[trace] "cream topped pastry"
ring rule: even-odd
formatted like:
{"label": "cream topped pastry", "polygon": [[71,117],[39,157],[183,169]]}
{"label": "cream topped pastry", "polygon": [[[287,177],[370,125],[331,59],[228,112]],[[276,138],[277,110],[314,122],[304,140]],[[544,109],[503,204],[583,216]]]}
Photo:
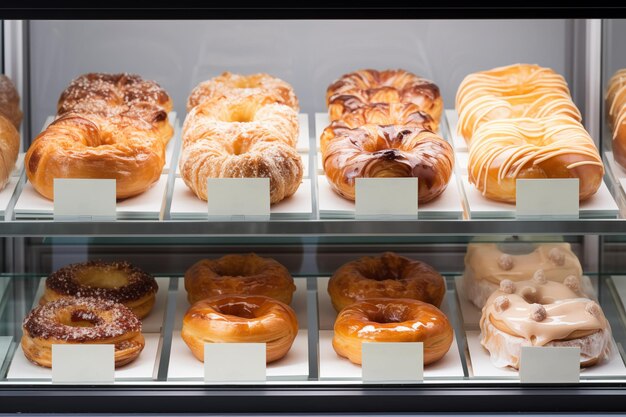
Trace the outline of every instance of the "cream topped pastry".
{"label": "cream topped pastry", "polygon": [[483,310],[480,322],[481,336],[481,343],[489,352],[495,366],[519,368],[521,346],[574,347],[580,347],[580,366],[591,366],[608,357],[610,350],[611,332],[609,323],[597,302],[585,297],[580,291],[581,285],[580,280],[571,275],[561,283],[548,280],[544,273],[536,272],[531,280],[514,282],[508,279],[502,280],[499,288],[488,299]]}

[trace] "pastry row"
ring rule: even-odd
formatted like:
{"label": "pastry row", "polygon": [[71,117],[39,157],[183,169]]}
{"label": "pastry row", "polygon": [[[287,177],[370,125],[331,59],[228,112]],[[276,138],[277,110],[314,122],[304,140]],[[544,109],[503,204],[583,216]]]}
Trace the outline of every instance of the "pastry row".
{"label": "pastry row", "polygon": [[[579,178],[581,201],[590,198],[599,188],[605,170],[595,145],[581,123],[581,115],[571,98],[565,78],[550,69],[535,65],[517,64],[469,74],[459,86],[455,103],[459,118],[458,129],[469,145],[468,179],[489,199],[514,203],[516,178]],[[344,198],[354,201],[356,178],[418,177],[420,203],[436,199],[448,186],[454,167],[453,147],[438,135],[443,104],[437,84],[404,70],[361,70],[343,75],[328,87],[326,95],[330,124],[319,138],[323,169],[333,190]],[[57,119],[35,138],[25,157],[26,174],[36,190],[46,198],[53,199],[53,178],[116,178],[118,200],[144,192],[157,181],[165,161],[165,147],[174,133],[167,116],[173,101],[161,86],[136,75],[92,73],[75,78],[62,93],[57,104]],[[290,84],[267,74],[241,75],[226,73],[199,84],[189,95],[182,136],[181,175],[186,185],[201,199],[206,199],[207,178],[269,177],[271,204],[292,196],[302,181],[302,163],[294,148],[298,133],[298,100]],[[15,129],[20,124],[19,99],[7,78],[0,80],[0,106],[5,117],[0,120],[0,151],[6,164],[7,179],[19,145]],[[609,119],[614,129],[615,158],[621,164],[621,130],[625,123],[623,71],[612,78],[607,95]]]}
{"label": "pastry row", "polygon": [[[518,368],[521,346],[573,346],[581,349],[581,366],[590,366],[608,359],[611,352],[611,330],[587,278],[583,276],[580,262],[567,243],[529,244],[515,247],[476,243],[468,246],[463,284],[465,296],[483,312],[480,322],[482,346],[489,352],[494,366]],[[336,312],[332,344],[337,355],[360,365],[362,344],[374,342],[422,342],[424,346],[424,364],[428,365],[444,357],[453,343],[454,333],[449,318],[439,309],[446,293],[446,280],[429,264],[392,253],[385,253],[379,256],[365,257],[344,264],[329,278],[327,290]],[[91,262],[69,265],[51,274],[45,281],[45,289],[37,307],[24,318],[22,348],[27,358],[38,365],[51,367],[51,345],[61,343],[108,343],[116,345],[116,365],[121,366],[137,358],[143,347],[141,320],[150,314],[158,287],[152,276],[125,262]],[[257,342],[266,344],[268,363],[280,360],[287,354],[298,333],[298,319],[290,304],[296,287],[288,269],[273,259],[247,254],[198,261],[186,271],[184,281],[189,308],[182,321],[181,337],[198,360],[203,361],[205,343]]]}

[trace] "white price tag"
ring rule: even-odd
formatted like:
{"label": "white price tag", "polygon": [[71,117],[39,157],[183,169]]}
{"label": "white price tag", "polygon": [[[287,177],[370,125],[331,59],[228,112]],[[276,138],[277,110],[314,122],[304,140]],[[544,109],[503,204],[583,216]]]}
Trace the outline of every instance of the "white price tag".
{"label": "white price tag", "polygon": [[536,347],[526,346],[521,348],[520,365],[519,374],[521,383],[578,383],[580,378],[580,348],[576,347]]}
{"label": "white price tag", "polygon": [[362,377],[364,382],[368,382],[419,381],[423,381],[423,343],[362,343]]}
{"label": "white price tag", "polygon": [[409,178],[357,178],[355,189],[355,210],[357,218],[366,219],[380,219],[387,218],[410,219],[417,219],[418,213],[418,178],[413,177]]}
{"label": "white price tag", "polygon": [[579,214],[579,180],[576,178],[568,178],[566,179],[518,179],[516,182],[516,215],[521,218],[526,217],[535,217],[578,218]]}
{"label": "white price tag", "polygon": [[204,378],[205,382],[257,382],[266,380],[266,347],[264,343],[205,343],[204,348]]}
{"label": "white price tag", "polygon": [[52,383],[113,383],[115,372],[114,344],[65,344],[63,345],[52,345]]}
{"label": "white price tag", "polygon": [[207,182],[208,212],[210,218],[232,219],[236,220],[240,219],[265,220],[269,219],[270,213],[270,185],[269,178],[209,178]]}
{"label": "white price tag", "polygon": [[78,220],[82,221],[97,220],[114,220],[116,217],[116,183],[115,179],[54,179],[54,207],[53,211],[55,220]]}

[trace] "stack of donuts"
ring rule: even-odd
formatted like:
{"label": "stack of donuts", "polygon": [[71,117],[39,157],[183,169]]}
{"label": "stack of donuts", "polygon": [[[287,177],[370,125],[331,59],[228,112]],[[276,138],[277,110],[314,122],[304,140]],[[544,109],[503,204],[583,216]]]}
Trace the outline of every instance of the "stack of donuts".
{"label": "stack of donuts", "polygon": [[19,129],[22,119],[22,113],[20,109],[20,99],[17,91],[11,81],[7,76],[0,74],[0,190],[5,187],[14,168],[18,156],[20,141]]}
{"label": "stack of donuts", "polygon": [[145,345],[141,320],[148,316],[154,305],[158,288],[155,278],[138,268],[126,262],[112,262],[90,261],[84,263],[72,264],[62,268],[48,276],[45,282],[45,291],[39,302],[39,306],[35,308],[25,317],[23,324],[22,349],[27,359],[42,367],[52,367],[52,344],[113,344],[115,367],[120,367],[137,359]]}
{"label": "stack of donuts", "polygon": [[453,170],[454,158],[450,145],[436,134],[443,106],[438,86],[430,81],[403,70],[391,70],[379,71],[367,69],[343,75],[328,87],[326,97],[331,124],[325,129],[320,139],[324,170],[327,178],[333,190],[346,199],[355,200],[355,190],[356,178],[403,177],[418,177],[418,202],[423,203],[433,200],[445,190]]}
{"label": "stack of donuts", "polygon": [[469,181],[477,187],[486,198],[513,204],[516,200],[516,180],[532,178],[579,178],[579,200],[585,200],[595,194],[601,184],[604,168],[595,144],[581,123],[581,114],[572,100],[565,78],[550,69],[528,64],[514,64],[468,75],[460,85],[456,98],[456,109],[459,115],[458,132],[468,142],[469,152],[468,168]]}
{"label": "stack of donuts", "polygon": [[273,204],[291,196],[297,191],[303,176],[302,161],[295,148],[299,133],[298,112],[298,101],[291,86],[285,82],[267,74],[239,75],[228,72],[199,84],[191,93],[187,105],[188,114],[183,127],[182,153],[179,164],[181,175],[186,185],[202,200],[207,200],[207,179],[212,178],[270,178],[270,203]]}
{"label": "stack of donuts", "polygon": [[450,323],[444,313],[437,308],[442,304],[446,289],[445,280],[436,270],[426,263],[414,260],[389,252],[378,256],[361,258],[343,265],[331,277],[328,284],[328,291],[333,305],[338,313],[334,326],[333,347],[338,355],[346,358],[356,364],[362,364],[362,344],[374,342],[422,342],[424,349],[424,366],[441,359],[448,351],[453,341],[453,331]]}
{"label": "stack of donuts", "polygon": [[622,166],[626,168],[626,69],[621,69],[614,74],[609,81],[606,94],[606,112],[609,125],[612,130],[612,149],[615,160]]}
{"label": "stack of donuts", "polygon": [[56,178],[116,179],[116,199],[123,199],[143,193],[159,179],[165,162],[165,148],[173,133],[173,129],[168,119],[168,112],[172,110],[173,104],[168,94],[156,82],[144,80],[139,75],[127,74],[88,73],[75,78],[62,93],[57,103],[57,119],[35,138],[25,157],[26,174],[30,182],[41,195],[52,200],[54,195],[53,186]]}

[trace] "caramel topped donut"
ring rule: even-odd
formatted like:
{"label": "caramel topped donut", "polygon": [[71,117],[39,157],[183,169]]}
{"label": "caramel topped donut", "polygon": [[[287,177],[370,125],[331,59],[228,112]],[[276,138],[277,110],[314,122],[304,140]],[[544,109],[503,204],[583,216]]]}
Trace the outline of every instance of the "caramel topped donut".
{"label": "caramel topped donut", "polygon": [[453,330],[446,316],[437,308],[430,304],[411,299],[370,298],[355,303],[348,306],[339,313],[334,325],[333,347],[339,356],[347,357],[352,363],[362,364],[362,342],[423,342],[424,366],[440,360],[448,351],[453,341]]}
{"label": "caramel topped donut", "polygon": [[134,312],[140,318],[146,317],[154,305],[158,286],[154,277],[127,262],[112,262],[90,261],[82,263],[71,264],[60,269],[50,275],[46,280],[45,292],[40,301],[43,304],[60,298],[77,297],[90,297],[104,299],[123,304]]}
{"label": "caramel topped donut", "polygon": [[396,125],[385,126],[365,125],[359,128],[334,131],[338,135],[331,139],[326,138],[321,144],[323,163],[326,176],[334,190],[343,197],[350,200],[355,200],[356,178],[407,177],[418,177],[418,192],[419,203],[425,203],[439,196],[446,188],[452,174],[454,158],[451,146],[445,141],[430,131],[421,128]]}
{"label": "caramel topped donut", "polygon": [[118,115],[137,118],[149,123],[158,129],[160,138],[166,143],[173,136],[173,129],[169,122],[167,113],[173,110],[173,103],[167,92],[155,82],[142,79],[139,75],[123,73],[116,74],[100,73],[88,73],[75,78],[62,93],[57,104],[57,114],[60,116],[69,112],[97,115],[107,118]]}
{"label": "caramel topped donut", "polygon": [[426,263],[400,256],[390,252],[386,252],[380,256],[374,257],[363,257],[354,261],[346,263],[337,270],[330,279],[328,285],[328,292],[334,307],[338,311],[355,302],[370,298],[401,298],[414,299],[432,304],[439,307],[444,297],[446,289],[445,280],[436,270]]}
{"label": "caramel topped donut", "polygon": [[497,366],[518,368],[521,346],[548,346],[579,347],[581,351],[580,366],[590,366],[607,357],[610,351],[611,332],[609,324],[600,307],[596,302],[582,296],[579,290],[580,284],[571,279],[566,279],[563,284],[547,280],[542,276],[535,276],[532,280],[516,282],[505,280],[500,283],[500,288],[491,295],[484,307],[480,323],[481,333],[481,344],[490,352],[492,361]]}
{"label": "caramel topped donut", "polygon": [[287,304],[291,302],[293,293],[296,288],[292,277],[287,269],[281,264],[273,259],[260,257],[253,253],[242,255],[227,255],[215,260],[204,259],[197,262],[185,272],[185,287],[188,293],[188,301],[192,304],[202,299],[219,295],[235,294],[240,295],[261,295],[273,298]]}
{"label": "caramel topped donut", "polygon": [[282,358],[287,354],[293,343],[298,332],[298,323],[295,313],[289,306],[269,297],[261,296],[249,296],[223,295],[202,300],[194,304],[187,312],[184,318],[181,336],[196,358],[204,362],[204,343],[266,343],[266,362],[270,363]]}
{"label": "caramel topped donut", "polygon": [[23,322],[23,335],[21,343],[25,356],[31,361],[41,366],[52,367],[52,344],[115,344],[115,366],[119,367],[135,360],[143,349],[145,343],[141,330],[141,322],[129,309],[122,305],[106,300],[91,298],[70,298],[56,300],[33,309],[25,318]]}
{"label": "caramel topped donut", "polygon": [[326,97],[327,104],[329,108],[329,116],[332,121],[340,119],[346,114],[354,111],[359,108],[376,103],[411,103],[428,114],[438,123],[443,109],[443,104],[438,86],[428,80],[403,70],[390,70],[380,71],[368,69],[345,74],[328,87]]}
{"label": "caramel topped donut", "polygon": [[297,111],[299,110],[298,100],[291,85],[283,80],[265,73],[260,73],[248,75],[233,74],[229,72],[225,72],[220,75],[203,82],[195,87],[188,98],[187,111],[190,112],[192,108],[207,101],[222,97],[248,96],[262,94],[271,97],[273,102],[286,105]]}
{"label": "caramel topped donut", "polygon": [[3,116],[11,122],[17,131],[19,131],[23,115],[20,106],[20,98],[17,90],[9,78],[5,74],[0,74],[0,116]]}

